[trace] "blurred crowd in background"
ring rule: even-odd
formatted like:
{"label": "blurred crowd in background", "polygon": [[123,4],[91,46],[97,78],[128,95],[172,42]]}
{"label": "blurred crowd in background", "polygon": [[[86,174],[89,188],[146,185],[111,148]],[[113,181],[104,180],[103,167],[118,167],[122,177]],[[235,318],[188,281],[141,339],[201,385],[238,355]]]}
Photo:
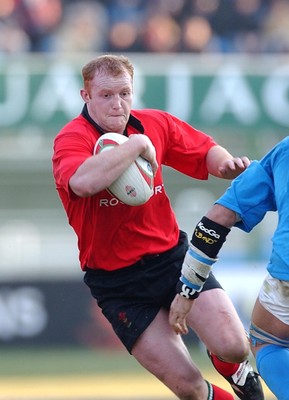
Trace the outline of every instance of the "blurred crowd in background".
{"label": "blurred crowd in background", "polygon": [[284,0],[0,0],[0,54],[31,52],[147,52],[167,53],[172,52],[210,53],[287,53],[289,49],[289,0]]}

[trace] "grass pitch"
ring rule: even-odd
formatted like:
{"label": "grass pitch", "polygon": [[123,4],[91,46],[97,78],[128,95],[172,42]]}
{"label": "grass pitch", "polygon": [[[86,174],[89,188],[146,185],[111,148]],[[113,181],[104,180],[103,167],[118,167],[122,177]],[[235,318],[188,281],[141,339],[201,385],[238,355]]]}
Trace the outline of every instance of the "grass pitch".
{"label": "grass pitch", "polygon": [[[91,349],[81,349],[77,348],[69,349],[56,348],[52,349],[2,349],[0,351],[1,356],[0,371],[0,400],[172,400],[176,398],[167,388],[154,377],[147,372],[125,351],[102,351]],[[205,378],[229,391],[231,386],[213,369],[203,350],[194,348],[191,352],[193,359],[202,371]],[[264,384],[263,385],[267,400],[276,400]]]}

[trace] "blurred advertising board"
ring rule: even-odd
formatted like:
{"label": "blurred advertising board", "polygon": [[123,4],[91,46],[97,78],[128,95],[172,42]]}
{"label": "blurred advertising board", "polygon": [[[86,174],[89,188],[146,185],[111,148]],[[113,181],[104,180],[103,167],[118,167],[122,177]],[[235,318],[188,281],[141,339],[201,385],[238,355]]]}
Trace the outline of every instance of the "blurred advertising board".
{"label": "blurred advertising board", "polygon": [[[129,56],[135,65],[134,100],[134,108],[147,107],[164,109],[201,128],[218,126],[223,127],[234,124],[236,128],[265,129],[273,127],[283,130],[289,128],[289,100],[287,95],[289,87],[289,66],[287,57],[262,56],[258,58],[252,55],[244,56],[199,56],[188,54],[167,55],[133,54]],[[0,59],[0,86],[2,95],[0,101],[0,116],[1,136],[7,132],[20,133],[34,126],[40,133],[53,137],[61,126],[80,112],[82,104],[79,92],[82,85],[81,76],[81,67],[96,55],[65,57],[57,55],[31,55],[29,56],[4,58]]]}
{"label": "blurred advertising board", "polygon": [[119,347],[120,344],[101,313],[95,301],[82,281],[51,281],[18,281],[1,282],[0,287],[0,346],[8,347],[17,345],[24,346],[35,346],[80,345],[106,347]]}

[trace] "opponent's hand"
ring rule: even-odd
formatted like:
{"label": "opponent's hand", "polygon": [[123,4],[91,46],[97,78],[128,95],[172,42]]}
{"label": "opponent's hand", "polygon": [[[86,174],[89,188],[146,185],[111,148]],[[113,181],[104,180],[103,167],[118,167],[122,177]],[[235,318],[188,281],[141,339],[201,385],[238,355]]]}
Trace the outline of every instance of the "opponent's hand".
{"label": "opponent's hand", "polygon": [[177,294],[171,304],[169,316],[169,322],[172,327],[177,334],[187,334],[188,332],[188,328],[186,322],[186,318],[192,307],[194,300],[184,298],[184,297],[178,294]]}
{"label": "opponent's hand", "polygon": [[222,178],[227,179],[233,179],[237,177],[241,173],[250,165],[251,161],[245,156],[241,157],[234,157],[233,159],[229,159],[225,160],[221,166],[219,167],[219,171],[221,175]]}

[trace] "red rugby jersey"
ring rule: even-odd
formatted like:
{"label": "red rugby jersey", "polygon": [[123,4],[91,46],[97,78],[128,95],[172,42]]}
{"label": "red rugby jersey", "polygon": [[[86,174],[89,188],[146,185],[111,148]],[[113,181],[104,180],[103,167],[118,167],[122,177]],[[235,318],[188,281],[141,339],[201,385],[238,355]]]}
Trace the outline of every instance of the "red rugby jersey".
{"label": "red rugby jersey", "polygon": [[79,256],[81,268],[100,268],[106,270],[115,270],[131,265],[146,255],[161,253],[171,248],[177,244],[179,232],[179,228],[163,183],[161,164],[171,167],[193,178],[204,180],[208,178],[206,159],[207,151],[217,143],[209,136],[195,129],[185,122],[163,111],[150,109],[142,110],[133,110],[127,128],[128,135],[139,132],[134,124],[130,124],[131,119],[137,118],[141,123],[145,133],[155,146],[159,168],[154,181],[155,191],[153,196],[143,205],[134,207],[123,204],[111,195],[108,191],[104,190],[89,198],[79,198],[69,190],[69,179],[84,160],[92,155],[95,143],[101,134],[93,124],[82,114],[63,127],[54,140],[53,171],[56,187],[68,217],[69,222],[78,237]]}

